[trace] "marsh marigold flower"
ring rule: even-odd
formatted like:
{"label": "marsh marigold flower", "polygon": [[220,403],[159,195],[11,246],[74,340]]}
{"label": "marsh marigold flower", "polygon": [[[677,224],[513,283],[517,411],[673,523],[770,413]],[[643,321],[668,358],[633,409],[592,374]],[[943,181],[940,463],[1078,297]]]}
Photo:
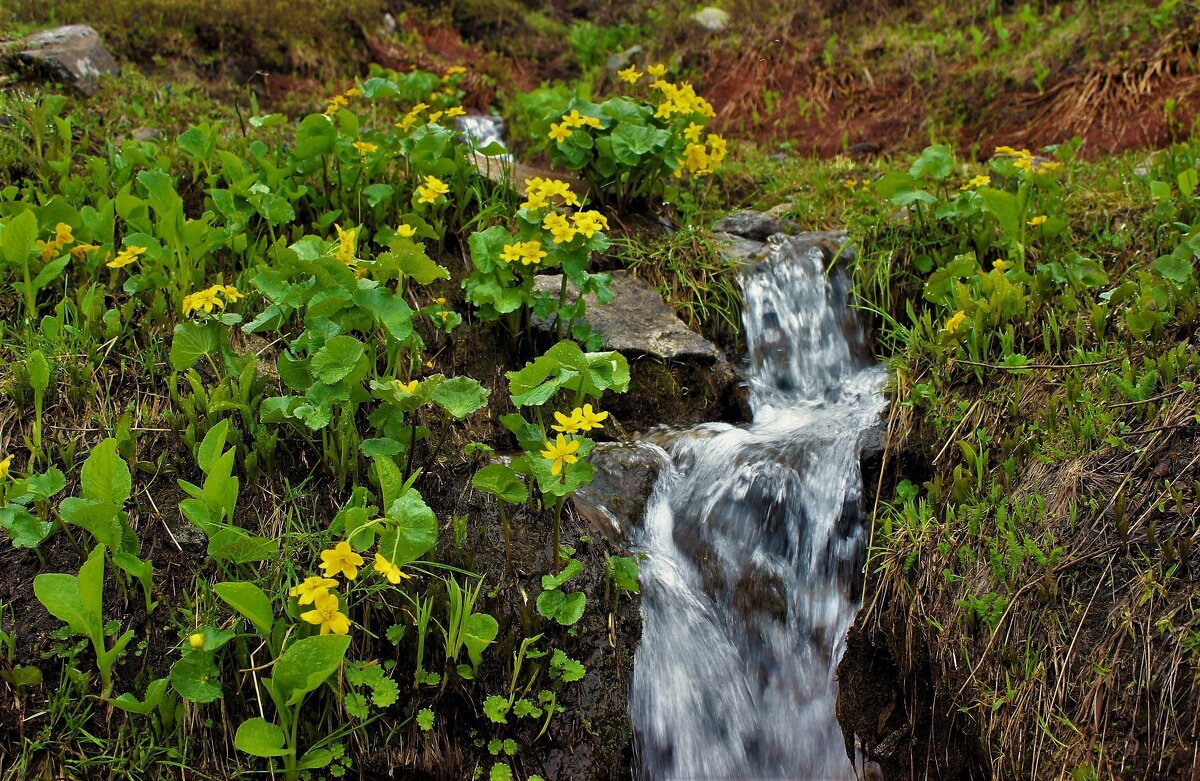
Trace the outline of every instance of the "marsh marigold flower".
{"label": "marsh marigold flower", "polygon": [[979,187],[987,186],[991,184],[991,177],[988,175],[983,175],[981,174],[974,177],[959,189],[963,191],[975,189]]}
{"label": "marsh marigold flower", "polygon": [[369,154],[378,150],[378,145],[370,142],[360,141],[355,141],[352,145],[359,153],[362,158],[364,158]]}
{"label": "marsh marigold flower", "polygon": [[542,457],[552,462],[551,474],[556,476],[562,472],[565,466],[576,463],[579,459],[575,454],[580,446],[580,442],[576,440],[567,441],[561,432],[554,443],[544,441],[545,450],[539,452]]}
{"label": "marsh marigold flower", "polygon": [[111,261],[106,264],[108,267],[116,269],[121,268],[135,261],[138,257],[146,252],[147,248],[139,246],[127,246]]}
{"label": "marsh marigold flower", "polygon": [[301,614],[300,618],[308,623],[319,626],[321,636],[332,632],[336,635],[347,635],[351,626],[348,617],[340,612],[338,600],[334,594],[326,593],[316,597],[313,603],[313,610]]}
{"label": "marsh marigold flower", "polygon": [[397,227],[395,232],[402,237],[407,238],[412,238],[416,233],[416,228],[406,224],[402,224]]}
{"label": "marsh marigold flower", "polygon": [[13,457],[11,454],[0,460],[0,480],[7,479],[10,474],[10,468]]}
{"label": "marsh marigold flower", "polygon": [[399,584],[402,579],[411,579],[412,576],[405,573],[396,565],[392,563],[380,553],[376,553],[373,564],[373,569],[381,574],[392,584]]}
{"label": "marsh marigold flower", "polygon": [[542,228],[550,232],[554,243],[558,244],[571,242],[575,238],[576,231],[565,216],[556,212],[552,212],[545,217],[542,224]]}
{"label": "marsh marigold flower", "polygon": [[424,179],[424,183],[416,189],[419,196],[418,202],[433,204],[440,198],[449,192],[449,187],[439,179],[431,175],[427,175]]}
{"label": "marsh marigold flower", "polygon": [[198,632],[190,635],[187,639],[188,645],[193,649],[199,650],[203,648],[205,644],[205,638],[204,634]]}
{"label": "marsh marigold flower", "polygon": [[571,216],[575,230],[590,240],[596,232],[600,230],[607,230],[609,226],[606,219],[600,212],[593,210],[577,212]]}
{"label": "marsh marigold flower", "polygon": [[548,135],[548,137],[556,142],[560,143],[566,140],[573,134],[573,130],[565,123],[552,123]]}
{"label": "marsh marigold flower", "polygon": [[965,314],[961,309],[947,320],[944,328],[947,333],[954,333],[962,324],[966,318]]}
{"label": "marsh marigold flower", "polygon": [[325,575],[328,578],[342,573],[348,580],[354,580],[357,576],[359,567],[363,565],[364,561],[363,557],[352,550],[347,541],[341,541],[332,549],[327,549],[321,553],[321,561],[320,567],[325,570]]}
{"label": "marsh marigold flower", "polygon": [[1041,225],[1046,222],[1048,218],[1047,215],[1037,215],[1028,221],[1028,226],[1036,227]]}
{"label": "marsh marigold flower", "polygon": [[337,586],[338,582],[334,579],[317,576],[310,576],[289,590],[290,596],[297,597],[300,605],[312,604],[316,598],[327,593],[329,589]]}
{"label": "marsh marigold flower", "polygon": [[649,76],[657,79],[662,77],[666,73],[666,69],[665,65],[656,63],[647,67],[646,72]]}
{"label": "marsh marigold flower", "polygon": [[623,70],[619,70],[617,74],[620,79],[630,84],[636,84],[641,77],[641,74],[637,70],[636,66],[632,65]]}

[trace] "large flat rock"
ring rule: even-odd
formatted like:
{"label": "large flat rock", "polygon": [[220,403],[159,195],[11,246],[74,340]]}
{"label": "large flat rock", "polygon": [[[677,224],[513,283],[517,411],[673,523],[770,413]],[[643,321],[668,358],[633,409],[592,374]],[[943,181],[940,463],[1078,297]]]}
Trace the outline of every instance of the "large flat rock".
{"label": "large flat rock", "polygon": [[89,95],[94,94],[99,88],[99,77],[106,73],[120,73],[120,67],[105,46],[96,30],[86,25],[70,25],[42,31],[17,42],[18,51],[12,58],[18,68],[32,71],[37,75],[48,80],[58,81]]}
{"label": "large flat rock", "polygon": [[[722,352],[713,344],[688,328],[667,305],[653,286],[625,271],[613,271],[611,275],[612,302],[601,306],[592,293],[585,297],[587,308],[584,319],[601,338],[604,349],[630,354],[648,355],[664,359],[697,359],[714,364],[726,362]],[[535,281],[535,289],[557,297],[562,281],[561,275],[539,275]],[[568,285],[568,297],[572,302],[576,294],[573,287]]]}

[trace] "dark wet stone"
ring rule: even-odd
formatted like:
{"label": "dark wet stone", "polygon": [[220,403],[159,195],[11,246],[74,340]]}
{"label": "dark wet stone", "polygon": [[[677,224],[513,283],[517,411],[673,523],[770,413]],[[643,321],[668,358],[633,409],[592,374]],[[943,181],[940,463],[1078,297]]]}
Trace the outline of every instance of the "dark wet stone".
{"label": "dark wet stone", "polygon": [[716,222],[713,227],[714,231],[726,233],[764,243],[769,236],[780,233],[796,233],[800,227],[794,222],[766,213],[749,210],[739,210],[731,213]]}
{"label": "dark wet stone", "polygon": [[594,450],[590,460],[595,470],[592,482],[576,491],[572,497],[575,509],[595,531],[613,541],[626,539],[631,528],[640,524],[645,514],[646,505],[665,456],[650,446],[634,443],[600,443]]}

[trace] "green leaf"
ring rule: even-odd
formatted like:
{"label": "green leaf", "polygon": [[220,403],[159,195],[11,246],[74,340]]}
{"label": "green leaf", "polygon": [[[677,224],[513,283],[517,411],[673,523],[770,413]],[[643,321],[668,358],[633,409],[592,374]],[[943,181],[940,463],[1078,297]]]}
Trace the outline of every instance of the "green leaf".
{"label": "green leaf", "polygon": [[254,718],[240,724],[234,736],[234,747],[243,752],[254,756],[266,758],[287,756],[292,752],[285,747],[286,737],[284,731],[278,726],[261,718]]}
{"label": "green leaf", "polygon": [[468,415],[482,408],[486,405],[490,391],[482,386],[478,381],[470,377],[461,376],[448,379],[435,386],[431,397],[433,401],[452,417],[457,420],[462,420]]}
{"label": "green leaf", "polygon": [[385,328],[390,336],[397,341],[404,342],[412,336],[412,310],[404,300],[396,296],[389,291],[381,288],[358,290],[354,296],[355,303],[371,312],[379,324]]}
{"label": "green leaf", "polygon": [[50,368],[44,354],[39,350],[34,350],[28,354],[26,361],[26,367],[32,389],[37,393],[44,393],[49,386],[50,376]]}
{"label": "green leaf", "polygon": [[263,536],[251,535],[240,529],[231,527],[219,530],[211,536],[207,549],[208,555],[219,561],[227,561],[237,564],[242,564],[260,561],[272,561],[279,558],[279,541]]}
{"label": "green leaf", "polygon": [[97,544],[80,569],[78,576],[54,573],[37,575],[34,580],[34,594],[50,614],[67,624],[72,633],[88,637],[96,648],[104,648],[102,609],[105,546]]}
{"label": "green leaf", "polygon": [[472,613],[463,624],[463,641],[466,646],[473,670],[477,670],[482,660],[482,652],[495,640],[500,626],[494,617],[486,613]]}
{"label": "green leaf", "polygon": [[1006,234],[1009,239],[1016,241],[1021,234],[1021,210],[1017,196],[1007,192],[988,187],[978,189],[985,210],[993,215],[997,220],[1002,232]]}
{"label": "green leaf", "polygon": [[567,593],[557,590],[550,590],[541,592],[536,601],[536,606],[539,613],[547,619],[551,619],[564,626],[569,626],[575,623],[582,617],[586,604],[586,596],[583,592]]}
{"label": "green leaf", "polygon": [[931,179],[938,181],[945,179],[952,172],[952,156],[950,148],[944,145],[931,145],[924,150],[919,158],[914,162],[909,171],[909,175],[915,179]]}
{"label": "green leaf", "polygon": [[612,153],[615,159],[624,166],[633,167],[641,163],[644,156],[661,146],[670,138],[670,132],[635,122],[619,122],[611,134]]}
{"label": "green leaf", "polygon": [[490,464],[480,469],[472,479],[472,486],[477,489],[496,496],[500,499],[510,504],[520,504],[526,501],[529,495],[528,490],[515,471],[505,464]]}
{"label": "green leaf", "polygon": [[224,601],[250,621],[261,637],[270,638],[275,618],[271,601],[257,585],[247,582],[233,581],[218,583],[213,588],[214,592]]}
{"label": "green leaf", "polygon": [[322,114],[310,114],[301,121],[297,129],[293,154],[296,159],[303,160],[330,154],[334,149],[337,138],[337,129],[329,118]]}
{"label": "green leaf", "polygon": [[559,573],[552,575],[551,574],[543,575],[541,579],[541,585],[544,590],[551,590],[558,589],[569,580],[583,571],[582,563],[575,559],[570,559]]}
{"label": "green leaf", "polygon": [[26,210],[9,220],[0,234],[0,254],[5,262],[12,265],[20,266],[25,264],[36,247],[38,228],[37,218],[32,211]]}
{"label": "green leaf", "polygon": [[379,542],[379,551],[395,566],[402,566],[417,559],[437,545],[437,522],[434,514],[417,491],[410,488],[390,505],[387,512],[387,524]]}
{"label": "green leaf", "polygon": [[175,326],[169,357],[172,368],[177,371],[185,371],[193,366],[202,358],[216,353],[221,347],[220,326],[212,322],[185,321]]}
{"label": "green leaf", "polygon": [[59,504],[59,512],[63,520],[88,531],[96,541],[115,550],[121,549],[122,531],[119,519],[120,507],[111,503],[75,497],[68,497]]}
{"label": "green leaf", "polygon": [[331,764],[334,758],[334,754],[331,750],[323,748],[309,748],[300,759],[297,766],[299,770],[310,770],[323,768]]}
{"label": "green leaf", "polygon": [[392,197],[394,189],[391,185],[384,183],[376,183],[363,188],[362,193],[365,196],[370,207],[374,208],[384,201]]}
{"label": "green leaf", "polygon": [[1177,175],[1177,184],[1181,193],[1185,197],[1191,197],[1196,189],[1200,175],[1194,167],[1188,167],[1180,171]]}
{"label": "green leaf", "polygon": [[128,500],[132,489],[130,470],[118,452],[116,438],[108,438],[96,445],[91,452],[82,469],[81,480],[81,491],[84,498],[115,505],[119,509]]}
{"label": "green leaf", "polygon": [[322,382],[331,385],[335,384],[355,371],[357,365],[365,356],[365,345],[359,340],[349,336],[342,335],[333,337],[313,356],[310,365],[313,375]]}
{"label": "green leaf", "polygon": [[[1193,261],[1182,253],[1177,252],[1159,257],[1151,263],[1151,268],[1161,276],[1171,282],[1178,288],[1184,286],[1192,276],[1193,270]],[[1192,254],[1188,251],[1187,255]]]}
{"label": "green leaf", "polygon": [[429,732],[433,727],[435,715],[431,708],[425,707],[420,710],[417,715],[417,723],[420,729],[425,732]]}
{"label": "green leaf", "polygon": [[50,534],[54,525],[31,514],[26,508],[19,505],[11,504],[5,507],[0,507],[0,528],[5,529],[14,547],[21,548],[35,548],[43,542]]}
{"label": "green leaf", "polygon": [[509,709],[509,703],[506,697],[495,695],[490,695],[485,699],[483,707],[484,713],[492,722],[502,724],[507,723],[506,715]]}
{"label": "green leaf", "polygon": [[274,668],[273,683],[286,705],[294,705],[302,701],[305,695],[320,686],[340,665],[350,644],[350,637],[330,634],[313,636],[296,641],[281,655]]}
{"label": "green leaf", "polygon": [[58,278],[69,264],[71,259],[71,255],[64,255],[45,264],[32,281],[32,285],[35,290],[40,290]]}
{"label": "green leaf", "polygon": [[193,703],[208,703],[219,699],[224,695],[220,679],[220,672],[215,663],[211,651],[204,651],[188,651],[172,666],[170,677],[172,685],[183,698]]}
{"label": "green leaf", "polygon": [[586,672],[584,666],[579,662],[569,657],[560,649],[556,649],[551,659],[552,677],[558,677],[564,682],[572,682],[582,679]]}
{"label": "green leaf", "polygon": [[618,587],[635,594],[640,592],[639,579],[639,567],[636,559],[620,556],[609,556],[606,565],[608,575]]}

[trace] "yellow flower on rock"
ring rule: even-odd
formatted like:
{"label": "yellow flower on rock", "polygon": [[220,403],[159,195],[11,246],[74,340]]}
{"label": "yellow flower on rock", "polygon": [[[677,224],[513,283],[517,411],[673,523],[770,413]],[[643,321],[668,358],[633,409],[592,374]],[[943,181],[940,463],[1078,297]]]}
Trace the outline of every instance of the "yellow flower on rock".
{"label": "yellow flower on rock", "polygon": [[416,189],[419,196],[418,202],[433,204],[440,198],[449,192],[449,187],[439,179],[431,175],[426,175],[423,184]]}
{"label": "yellow flower on rock", "polygon": [[316,598],[327,593],[329,589],[337,586],[338,582],[334,579],[317,576],[310,576],[289,590],[289,595],[298,598],[298,604],[303,605],[312,604]]}
{"label": "yellow flower on rock", "polygon": [[554,443],[544,441],[545,450],[541,451],[540,455],[548,460],[552,461],[551,474],[558,475],[562,472],[565,466],[576,463],[579,459],[575,454],[580,446],[580,442],[576,440],[567,441],[561,432]]}
{"label": "yellow flower on rock", "polygon": [[404,573],[397,565],[390,563],[382,554],[377,553],[374,559],[373,569],[381,574],[392,584],[399,584],[402,579],[411,579],[412,576]]}
{"label": "yellow flower on rock", "polygon": [[397,228],[395,233],[405,238],[411,238],[416,235],[416,228],[406,224],[400,224]]}
{"label": "yellow flower on rock", "polygon": [[945,331],[948,333],[954,333],[962,324],[965,321],[966,317],[965,313],[961,310],[959,310],[945,322]]}
{"label": "yellow flower on rock", "polygon": [[321,636],[331,632],[336,635],[347,635],[351,626],[348,617],[340,612],[338,600],[334,594],[326,593],[316,597],[313,603],[313,610],[301,614],[300,618],[308,623],[319,626]]}
{"label": "yellow flower on rock", "polygon": [[322,562],[319,566],[325,570],[326,577],[332,577],[338,574],[342,574],[349,580],[354,580],[357,576],[359,567],[363,565],[364,561],[363,557],[352,550],[347,541],[341,541],[332,549],[327,549],[321,553]]}
{"label": "yellow flower on rock", "polygon": [[1028,225],[1035,227],[1039,226],[1046,222],[1048,218],[1047,215],[1039,215],[1034,217],[1028,221]]}
{"label": "yellow flower on rock", "polygon": [[573,134],[573,129],[564,122],[562,123],[552,123],[548,135],[549,138],[559,143],[563,142]]}
{"label": "yellow flower on rock", "polygon": [[11,454],[0,460],[0,480],[6,479],[9,477],[11,464],[13,457]]}
{"label": "yellow flower on rock", "polygon": [[632,65],[623,70],[619,70],[617,74],[620,79],[630,84],[636,84],[641,77],[641,74],[637,70],[636,66]]}
{"label": "yellow flower on rock", "polygon": [[139,246],[129,246],[124,249],[111,261],[106,264],[109,268],[121,268],[135,261],[138,257],[146,252],[147,248]]}

